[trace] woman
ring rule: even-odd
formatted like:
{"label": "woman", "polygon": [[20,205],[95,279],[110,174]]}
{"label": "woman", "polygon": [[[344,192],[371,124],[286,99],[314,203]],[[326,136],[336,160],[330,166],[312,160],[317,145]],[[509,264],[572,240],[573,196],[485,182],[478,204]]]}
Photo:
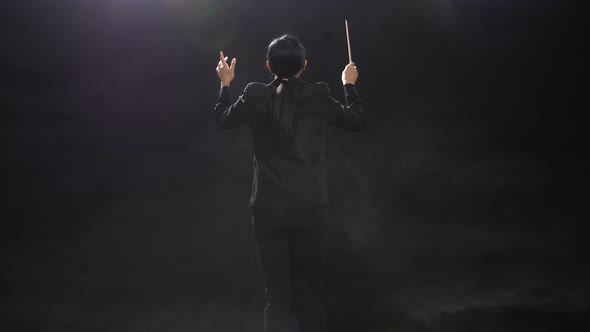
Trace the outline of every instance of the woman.
{"label": "woman", "polygon": [[229,86],[234,77],[236,58],[229,65],[222,51],[216,71],[221,81],[221,90],[215,107],[217,127],[221,129],[229,129],[247,125],[251,128],[254,148],[253,166],[254,170],[250,206],[252,210],[252,224],[264,278],[267,305],[265,309],[265,332],[300,331],[325,331],[325,319],[321,273],[324,230],[328,217],[327,209],[329,202],[326,181],[326,168],[324,156],[324,128],[326,124],[348,130],[362,130],[365,126],[365,112],[359,100],[355,85],[358,75],[355,63],[349,63],[341,73],[346,101],[345,106],[331,96],[327,83],[307,83],[299,77],[307,66],[305,47],[294,37],[286,34],[273,40],[267,47],[266,66],[274,76],[274,80],[268,84],[254,82],[247,85],[243,93],[235,103],[230,103]]}

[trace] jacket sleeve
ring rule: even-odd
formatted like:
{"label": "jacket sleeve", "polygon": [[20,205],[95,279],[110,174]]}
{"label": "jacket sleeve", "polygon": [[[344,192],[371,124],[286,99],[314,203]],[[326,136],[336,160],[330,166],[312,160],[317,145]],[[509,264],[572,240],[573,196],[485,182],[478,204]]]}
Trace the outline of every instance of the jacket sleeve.
{"label": "jacket sleeve", "polygon": [[327,124],[331,126],[350,131],[361,131],[365,129],[366,125],[366,112],[361,102],[355,85],[351,84],[343,85],[346,102],[346,106],[331,96],[329,88],[327,84],[323,83],[327,91],[327,95],[326,100],[328,112],[328,117]]}
{"label": "jacket sleeve", "polygon": [[238,99],[235,103],[231,104],[230,99],[231,97],[229,87],[225,86],[221,88],[215,107],[216,121],[217,128],[222,129],[231,129],[236,128],[248,122],[249,114],[248,105],[246,101],[248,88],[250,85],[249,83],[244,90],[243,94]]}

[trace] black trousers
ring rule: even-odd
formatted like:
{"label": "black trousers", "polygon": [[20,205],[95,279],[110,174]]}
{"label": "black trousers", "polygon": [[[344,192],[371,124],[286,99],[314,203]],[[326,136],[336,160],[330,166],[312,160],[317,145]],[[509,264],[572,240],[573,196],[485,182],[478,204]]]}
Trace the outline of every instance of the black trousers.
{"label": "black trousers", "polygon": [[253,231],[259,255],[265,287],[266,307],[264,313],[264,332],[324,332],[326,328],[323,285],[324,239],[325,230],[328,220],[328,205],[315,207],[303,208],[280,208],[252,207],[252,219]]}

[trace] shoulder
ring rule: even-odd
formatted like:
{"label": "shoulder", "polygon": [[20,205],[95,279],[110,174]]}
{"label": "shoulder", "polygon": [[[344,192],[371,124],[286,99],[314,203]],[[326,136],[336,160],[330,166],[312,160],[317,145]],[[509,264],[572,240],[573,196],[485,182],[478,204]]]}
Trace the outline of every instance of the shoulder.
{"label": "shoulder", "polygon": [[249,82],[244,89],[244,95],[248,101],[254,101],[266,98],[272,93],[266,84],[258,82]]}
{"label": "shoulder", "polygon": [[[245,86],[244,92],[247,96],[252,97],[267,97],[272,94],[275,89],[273,86],[267,83],[255,82],[250,82]],[[310,96],[321,96],[330,95],[331,93],[329,86],[326,82],[315,82],[311,83],[306,83],[303,90],[305,95]]]}
{"label": "shoulder", "polygon": [[313,82],[315,83],[311,83],[307,84],[307,90],[313,95],[329,95],[330,93],[329,85],[325,82]]}
{"label": "shoulder", "polygon": [[324,82],[310,82],[305,85],[301,92],[299,96],[302,103],[308,105],[316,105],[312,108],[319,106],[325,105],[325,103],[330,101],[330,90],[328,84]]}
{"label": "shoulder", "polygon": [[252,92],[262,91],[266,89],[267,87],[267,85],[263,83],[259,82],[251,82],[247,84],[245,88],[245,91]]}

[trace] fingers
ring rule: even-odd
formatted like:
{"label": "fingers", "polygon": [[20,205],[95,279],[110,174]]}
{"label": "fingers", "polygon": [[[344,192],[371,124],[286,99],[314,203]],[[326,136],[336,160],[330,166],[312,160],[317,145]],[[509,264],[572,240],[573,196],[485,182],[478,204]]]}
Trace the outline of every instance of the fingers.
{"label": "fingers", "polygon": [[224,51],[220,51],[220,62],[222,65],[227,67],[228,66],[227,61],[228,57],[223,55],[225,54],[222,52]]}
{"label": "fingers", "polygon": [[350,63],[346,65],[346,68],[350,68],[351,67],[355,69],[357,68],[354,62],[350,62]]}
{"label": "fingers", "polygon": [[352,63],[348,64],[345,68],[345,71],[353,70],[357,72],[358,72],[358,70],[356,66],[355,67],[354,63]]}
{"label": "fingers", "polygon": [[233,79],[235,67],[237,60],[236,58],[232,58],[230,65],[229,66],[227,62],[229,58],[228,57],[224,55],[223,51],[220,51],[219,55],[220,57],[216,69],[216,71],[222,81],[226,80],[227,78],[230,82]]}

